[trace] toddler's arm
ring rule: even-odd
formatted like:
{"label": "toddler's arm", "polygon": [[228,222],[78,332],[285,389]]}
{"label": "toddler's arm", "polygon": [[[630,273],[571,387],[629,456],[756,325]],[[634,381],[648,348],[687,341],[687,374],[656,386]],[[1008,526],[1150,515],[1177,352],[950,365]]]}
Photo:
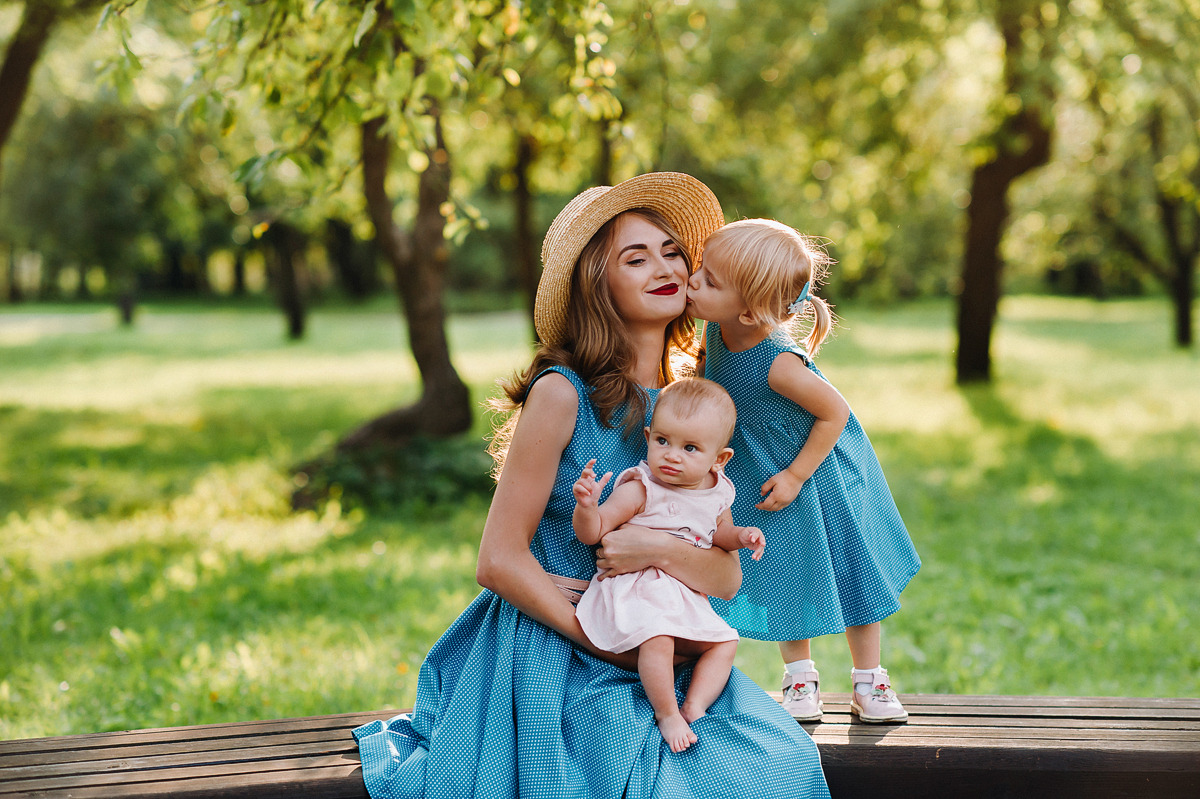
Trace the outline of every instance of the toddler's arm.
{"label": "toddler's arm", "polygon": [[580,477],[573,485],[572,489],[576,503],[571,521],[577,537],[582,543],[593,545],[599,542],[605,534],[615,529],[642,510],[645,499],[645,488],[639,481],[631,480],[616,487],[605,502],[599,504],[599,498],[604,487],[612,477],[611,471],[597,480],[594,468],[596,460],[592,459],[585,465]]}
{"label": "toddler's arm", "polygon": [[726,509],[718,519],[717,528],[713,538],[713,545],[729,551],[734,551],[741,548],[748,548],[752,550],[752,559],[756,561],[761,558],[765,547],[765,538],[758,527],[740,527],[733,524],[730,511]]}
{"label": "toddler's arm", "polygon": [[793,501],[802,487],[833,449],[849,417],[849,406],[836,389],[807,368],[800,358],[791,353],[781,353],[773,362],[768,375],[768,385],[775,392],[790,399],[813,414],[815,420],[808,437],[797,456],[787,468],[768,479],[761,488],[761,494],[765,498],[755,506],[763,510],[773,511],[782,509]]}

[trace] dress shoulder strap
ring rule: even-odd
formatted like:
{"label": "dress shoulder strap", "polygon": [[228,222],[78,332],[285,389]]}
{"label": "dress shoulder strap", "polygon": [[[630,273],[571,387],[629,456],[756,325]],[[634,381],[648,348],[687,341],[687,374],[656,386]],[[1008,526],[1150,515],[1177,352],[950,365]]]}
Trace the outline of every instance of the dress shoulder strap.
{"label": "dress shoulder strap", "polygon": [[591,389],[575,371],[568,367],[555,365],[548,367],[537,374],[529,385],[531,385],[549,373],[553,372],[565,376],[575,387],[581,396],[585,396],[589,393]]}
{"label": "dress shoulder strap", "polygon": [[772,335],[767,338],[776,346],[778,353],[789,352],[794,354],[801,358],[807,367],[812,368],[815,366],[815,362],[806,350],[800,346],[783,330],[776,330]]}

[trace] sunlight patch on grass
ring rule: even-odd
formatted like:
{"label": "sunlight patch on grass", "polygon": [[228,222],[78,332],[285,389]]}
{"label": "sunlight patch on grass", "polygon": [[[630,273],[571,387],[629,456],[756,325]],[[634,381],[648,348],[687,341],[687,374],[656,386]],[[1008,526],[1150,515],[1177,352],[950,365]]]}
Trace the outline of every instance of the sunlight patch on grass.
{"label": "sunlight patch on grass", "polygon": [[[207,541],[224,549],[258,555],[274,552],[307,552],[328,538],[350,535],[362,519],[361,512],[342,515],[339,505],[331,504],[319,514],[309,511],[293,513],[287,501],[289,483],[285,476],[263,460],[230,467],[215,466],[197,480],[191,492],[174,497],[165,509],[144,510],[128,518],[109,520],[76,517],[61,507],[24,516],[13,512],[0,526],[14,553],[23,553],[34,568],[51,568],[60,563],[100,556],[146,541],[166,542],[183,536],[196,542]],[[43,546],[48,539],[56,542],[54,547]]]}
{"label": "sunlight patch on grass", "polygon": [[[183,360],[153,365],[144,359],[113,357],[97,363],[66,368],[52,375],[42,374],[0,383],[0,402],[43,408],[70,409],[92,408],[111,411],[137,409],[162,403],[194,402],[199,394],[213,389],[267,387],[309,388],[354,385],[383,397],[403,392],[416,376],[414,362],[393,352],[375,352],[350,357],[335,355],[313,355],[298,363],[294,357],[285,353],[273,355],[245,355],[224,360]],[[129,374],[141,374],[136,383],[129,380]]]}
{"label": "sunlight patch on grass", "polygon": [[0,313],[0,347],[32,345],[46,338],[68,335],[88,335],[112,330],[118,321],[115,309],[111,310],[71,313],[54,312],[50,313],[18,313],[8,312]]}
{"label": "sunlight patch on grass", "polygon": [[77,448],[102,451],[136,446],[144,441],[144,431],[136,428],[123,428],[92,423],[86,424],[80,423],[60,430],[57,437],[57,444],[62,447]]}

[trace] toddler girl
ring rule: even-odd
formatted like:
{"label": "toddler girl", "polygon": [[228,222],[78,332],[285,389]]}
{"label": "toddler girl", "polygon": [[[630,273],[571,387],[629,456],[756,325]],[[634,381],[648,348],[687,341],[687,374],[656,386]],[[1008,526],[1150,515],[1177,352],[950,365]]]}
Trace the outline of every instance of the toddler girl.
{"label": "toddler girl", "polygon": [[[810,638],[845,631],[853,662],[851,712],[866,722],[903,722],[908,717],[880,663],[880,622],[901,607],[897,597],[921,566],[869,440],[839,392],[819,373],[812,359],[833,324],[828,304],[811,293],[829,259],[820,247],[785,224],[753,218],[725,225],[707,239],[702,267],[690,278],[688,303],[694,316],[705,321],[703,374],[726,388],[736,404],[738,418],[732,445],[739,455],[727,472],[739,492],[732,514],[742,522],[760,527],[772,543],[772,553],[758,564],[743,559],[744,582],[733,601],[712,600],[715,608],[745,637],[778,641],[785,664],[783,683],[784,707],[799,720],[818,720],[822,712],[819,675],[811,659]],[[787,326],[811,307],[816,319],[802,349],[795,345]]]}
{"label": "toddler girl", "polygon": [[[576,504],[572,521],[578,539],[594,546],[609,532],[627,523],[663,530],[704,549],[716,545],[728,551],[750,546],[753,560],[761,557],[765,542],[759,529],[734,527],[730,513],[735,491],[722,469],[734,452],[727,446],[737,417],[732,400],[718,384],[695,378],[673,382],[660,392],[646,435],[647,459],[620,474],[608,499],[597,505],[598,497],[613,474],[597,479],[590,460],[573,488]],[[712,610],[707,597],[653,566],[642,571],[611,576],[600,572],[593,578],[578,605],[576,616],[593,645],[616,654],[638,647],[638,670],[663,738],[674,752],[683,751],[697,740],[689,724],[702,716],[725,688],[736,652],[738,634]],[[688,641],[687,653],[700,653],[684,703],[677,705],[674,684],[675,640]]]}

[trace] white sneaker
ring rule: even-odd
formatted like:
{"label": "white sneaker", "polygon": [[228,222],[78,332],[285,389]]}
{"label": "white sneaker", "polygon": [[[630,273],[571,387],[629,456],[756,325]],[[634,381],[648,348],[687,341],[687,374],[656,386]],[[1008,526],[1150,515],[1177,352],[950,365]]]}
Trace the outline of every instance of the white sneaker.
{"label": "white sneaker", "polygon": [[821,719],[823,711],[819,687],[819,673],[814,669],[795,674],[791,674],[785,670],[782,681],[783,702],[781,707],[798,721],[817,721]]}

